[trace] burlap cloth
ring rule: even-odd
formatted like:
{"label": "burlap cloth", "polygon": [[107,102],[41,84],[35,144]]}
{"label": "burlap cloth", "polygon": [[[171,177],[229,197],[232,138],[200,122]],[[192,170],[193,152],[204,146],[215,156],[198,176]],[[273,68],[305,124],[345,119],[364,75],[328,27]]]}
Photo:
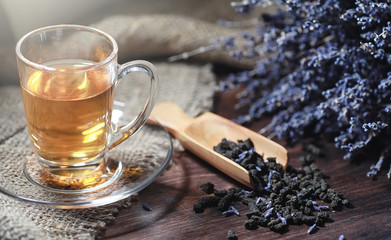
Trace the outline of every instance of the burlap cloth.
{"label": "burlap cloth", "polygon": [[[120,208],[130,207],[131,203],[130,199],[106,206],[81,210],[64,210],[48,208],[17,201],[0,194],[0,239],[92,239],[99,235],[112,220]],[[161,79],[158,101],[172,101],[180,105],[189,115],[194,116],[204,111],[209,110],[212,104],[212,98],[215,86],[214,76],[209,65],[200,66],[177,63],[155,63]],[[0,87],[0,158],[7,159],[6,166],[0,166],[0,177],[21,170],[17,166],[22,156],[32,153],[26,127],[20,89],[18,86]],[[129,92],[128,100],[131,104],[138,105],[137,101],[145,101],[135,93],[130,93],[131,89],[122,83],[121,87],[124,93]],[[117,150],[117,155],[125,154],[130,149]],[[143,136],[147,138],[154,138],[154,136]]]}
{"label": "burlap cloth", "polygon": [[[177,15],[153,14],[155,15],[131,16],[124,16],[122,15],[110,17],[92,25],[108,33],[116,39],[121,50],[119,54],[120,60],[123,56],[136,58],[141,57],[152,57],[161,56],[165,57],[175,55],[202,47],[210,46],[217,42],[223,42],[227,37],[236,36],[235,45],[245,45],[246,43],[240,36],[244,29],[227,27],[201,20],[183,16]],[[195,55],[191,58],[199,61],[220,63],[238,68],[252,68],[256,62],[256,59],[249,59],[243,58],[239,61],[232,57],[228,51],[221,48],[217,48],[212,51],[208,51],[204,53]]]}

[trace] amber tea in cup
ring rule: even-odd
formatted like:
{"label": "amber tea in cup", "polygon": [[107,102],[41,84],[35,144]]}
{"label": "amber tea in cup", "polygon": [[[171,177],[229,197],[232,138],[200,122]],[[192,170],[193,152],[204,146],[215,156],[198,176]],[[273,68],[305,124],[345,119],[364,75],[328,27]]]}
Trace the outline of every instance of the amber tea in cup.
{"label": "amber tea in cup", "polygon": [[[22,94],[25,105],[25,113],[33,146],[36,153],[44,160],[52,164],[65,165],[84,164],[82,163],[93,161],[105,152],[108,139],[107,135],[110,128],[110,113],[112,109],[114,86],[109,80],[107,74],[101,68],[87,72],[61,73],[54,73],[42,71],[32,71],[27,78],[24,86],[22,86]],[[46,65],[56,68],[72,69],[76,66],[89,66],[86,62],[74,60],[69,63],[65,61],[46,63]]]}
{"label": "amber tea in cup", "polygon": [[[153,65],[148,62],[140,60],[118,65],[117,60],[118,47],[114,39],[106,33],[90,27],[75,25],[57,25],[34,30],[20,39],[16,46],[17,60],[25,114],[31,142],[37,161],[42,168],[42,176],[52,176],[52,180],[78,178],[78,180],[88,179],[89,184],[81,188],[91,186],[91,176],[101,176],[107,169],[108,150],[119,144],[143,126],[154,105],[158,87],[158,75]],[[147,74],[151,82],[149,96],[144,105],[140,106],[141,112],[130,123],[123,126],[116,126],[111,120],[116,87],[120,84],[132,84],[131,80],[127,79],[122,83],[121,79],[126,75],[135,71],[140,71]],[[93,181],[100,182],[99,177],[95,177]],[[75,184],[74,180],[64,184]]]}

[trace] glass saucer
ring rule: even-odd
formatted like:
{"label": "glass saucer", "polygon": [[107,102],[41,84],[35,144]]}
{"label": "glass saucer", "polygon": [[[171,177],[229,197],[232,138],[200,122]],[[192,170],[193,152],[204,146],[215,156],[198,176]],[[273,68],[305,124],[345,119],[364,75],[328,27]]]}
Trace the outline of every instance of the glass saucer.
{"label": "glass saucer", "polygon": [[[49,187],[44,187],[29,180],[24,172],[26,164],[31,164],[32,155],[22,155],[23,161],[18,162],[14,169],[10,169],[10,173],[0,177],[0,192],[8,196],[18,200],[45,206],[63,209],[70,209],[94,207],[105,205],[119,201],[132,195],[143,189],[153,182],[159,176],[160,176],[168,165],[172,157],[173,147],[171,138],[168,132],[161,126],[145,125],[139,132],[123,143],[109,152],[109,166],[113,166],[112,171],[119,176],[115,176],[116,180],[105,186],[88,191],[84,191],[61,189],[61,191],[54,191]],[[11,150],[9,154],[21,154]],[[7,161],[7,159],[0,159],[0,167],[3,161]]]}

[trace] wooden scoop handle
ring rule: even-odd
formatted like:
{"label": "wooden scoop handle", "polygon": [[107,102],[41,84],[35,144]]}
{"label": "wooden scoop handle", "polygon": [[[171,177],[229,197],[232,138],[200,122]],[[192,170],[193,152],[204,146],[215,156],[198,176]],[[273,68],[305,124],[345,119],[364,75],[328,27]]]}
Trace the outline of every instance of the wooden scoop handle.
{"label": "wooden scoop handle", "polygon": [[188,116],[177,104],[169,102],[163,102],[155,105],[152,111],[148,120],[148,123],[155,124],[157,123],[163,126],[176,138],[180,135],[185,128],[191,124],[194,119]]}

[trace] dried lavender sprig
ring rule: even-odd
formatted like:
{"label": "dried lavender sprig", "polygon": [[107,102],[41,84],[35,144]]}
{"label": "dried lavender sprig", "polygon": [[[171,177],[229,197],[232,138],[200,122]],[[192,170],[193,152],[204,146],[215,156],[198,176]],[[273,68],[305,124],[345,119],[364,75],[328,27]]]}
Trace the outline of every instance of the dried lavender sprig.
{"label": "dried lavender sprig", "polygon": [[379,159],[376,164],[371,166],[369,172],[367,172],[367,177],[373,177],[377,176],[378,172],[380,171],[384,160],[384,156],[382,155]]}

